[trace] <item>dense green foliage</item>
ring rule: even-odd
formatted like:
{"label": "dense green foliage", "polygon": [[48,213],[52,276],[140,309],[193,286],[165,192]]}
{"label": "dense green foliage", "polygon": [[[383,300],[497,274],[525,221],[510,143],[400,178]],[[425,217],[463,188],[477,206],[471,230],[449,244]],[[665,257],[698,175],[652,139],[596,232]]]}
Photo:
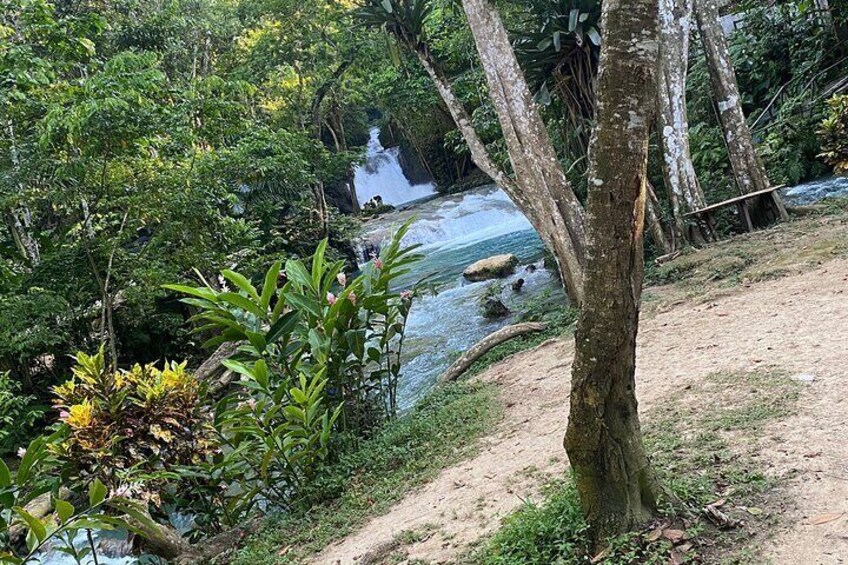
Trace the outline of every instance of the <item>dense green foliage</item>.
{"label": "dense green foliage", "polygon": [[[0,456],[9,456],[45,428],[52,432],[30,444],[15,476],[0,466],[0,535],[9,537],[12,522],[30,534],[13,544],[17,557],[26,556],[52,537],[66,537],[85,527],[117,528],[119,513],[149,512],[162,525],[170,507],[196,514],[194,539],[243,523],[263,504],[289,512],[242,556],[244,561],[275,556],[284,537],[304,554],[344,532],[452,459],[486,428],[495,410],[486,388],[443,389],[406,419],[396,420],[403,334],[415,292],[399,294],[392,284],[418,257],[396,239],[357,274],[353,238],[359,222],[351,182],[372,126],[379,126],[384,145],[398,144],[406,175],[452,192],[485,181],[418,57],[431,57],[466,110],[495,163],[510,172],[509,159],[470,31],[459,2],[430,0],[188,0],[76,3],[59,0],[0,0],[0,427]],[[828,19],[808,2],[740,3],[746,12],[730,42],[746,114],[774,184],[793,184],[827,172],[848,170],[847,97],[832,95],[844,76],[848,11],[843,0],[835,0]],[[600,43],[600,4],[594,0],[496,1],[569,179],[583,199]],[[571,487],[556,488],[547,509],[531,508],[511,522],[491,563],[554,562],[582,532]],[[692,150],[698,175],[710,203],[736,194],[702,52],[693,41],[689,95]],[[480,360],[474,370],[568,330],[576,313],[544,303],[525,316],[550,322],[548,331],[500,346]],[[237,376],[229,383],[197,383],[190,369],[220,344],[239,346],[226,366]],[[50,491],[61,521],[43,531],[19,508]],[[662,177],[655,154],[651,178],[663,200]]]}
{"label": "dense green foliage", "polygon": [[827,117],[822,121],[820,132],[822,143],[823,157],[834,169],[839,174],[848,175],[848,94],[834,97],[828,101],[829,111]]}
{"label": "dense green foliage", "polygon": [[443,467],[459,460],[473,451],[475,442],[497,420],[499,409],[494,389],[486,385],[459,383],[435,390],[405,417],[391,422],[372,437],[342,454],[337,462],[331,464],[324,474],[324,478],[314,484],[315,494],[320,503],[307,509],[297,509],[272,519],[260,533],[252,538],[233,562],[239,564],[299,563],[328,544],[352,531],[370,516],[384,511],[411,489],[434,477]]}

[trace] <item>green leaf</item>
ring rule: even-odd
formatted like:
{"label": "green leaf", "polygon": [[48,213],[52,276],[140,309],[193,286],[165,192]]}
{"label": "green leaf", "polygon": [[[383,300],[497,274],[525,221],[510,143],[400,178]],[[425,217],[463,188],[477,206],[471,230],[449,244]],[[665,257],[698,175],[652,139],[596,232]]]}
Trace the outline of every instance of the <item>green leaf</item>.
{"label": "green leaf", "polygon": [[294,307],[302,311],[305,311],[318,318],[322,318],[323,316],[320,305],[313,299],[301,294],[290,293],[285,295],[287,302]]}
{"label": "green leaf", "polygon": [[38,519],[19,506],[16,506],[11,509],[22,518],[27,525],[30,531],[35,537],[39,543],[43,542],[47,535],[46,529],[43,523]]}
{"label": "green leaf", "polygon": [[299,321],[299,313],[296,311],[291,311],[282,316],[274,323],[266,334],[265,338],[267,343],[274,343],[284,336],[291,334]]}
{"label": "green leaf", "polygon": [[105,499],[108,492],[106,487],[99,479],[95,478],[89,488],[89,492],[88,494],[90,506],[94,507],[102,503]]}
{"label": "green leaf", "polygon": [[231,305],[239,308],[244,311],[252,314],[261,319],[264,319],[266,313],[255,303],[245,296],[231,292],[223,293],[218,297]]}
{"label": "green leaf", "polygon": [[264,335],[256,332],[246,331],[250,344],[260,353],[264,352],[267,344]]}
{"label": "green leaf", "polygon": [[248,279],[239,273],[229,270],[222,271],[222,275],[229,281],[252,298],[257,301],[259,300],[259,296],[255,287],[252,285]]}
{"label": "green leaf", "polygon": [[269,375],[267,363],[264,359],[259,359],[254,365],[252,372],[253,377],[262,387],[267,389],[269,385]]}
{"label": "green leaf", "polygon": [[183,285],[173,284],[162,285],[162,288],[189,295],[199,298],[211,301],[215,301],[217,295],[213,290],[201,287],[196,288]]}
{"label": "green leaf", "polygon": [[12,480],[10,471],[8,467],[1,457],[0,459],[0,488],[6,488],[12,486]]}
{"label": "green leaf", "polygon": [[55,503],[55,509],[61,523],[67,522],[74,514],[75,510],[74,506],[70,503],[64,500],[59,499]]}
{"label": "green leaf", "polygon": [[277,288],[278,280],[282,265],[281,261],[276,261],[266,274],[262,294],[260,298],[260,307],[266,311],[270,304],[270,302]]}
{"label": "green leaf", "polygon": [[308,288],[314,291],[316,290],[313,286],[311,277],[303,263],[297,260],[290,260],[286,262],[286,274],[289,280],[302,287]]}

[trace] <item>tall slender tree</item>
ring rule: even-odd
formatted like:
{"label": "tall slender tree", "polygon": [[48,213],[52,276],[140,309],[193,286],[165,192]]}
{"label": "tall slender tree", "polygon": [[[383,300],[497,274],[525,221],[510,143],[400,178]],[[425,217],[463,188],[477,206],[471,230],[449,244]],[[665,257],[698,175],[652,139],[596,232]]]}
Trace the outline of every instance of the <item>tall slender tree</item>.
{"label": "tall slender tree", "polygon": [[658,80],[659,129],[663,152],[663,167],[665,182],[674,220],[675,247],[680,248],[686,241],[696,243],[709,237],[709,233],[701,233],[696,226],[688,226],[683,214],[705,207],[705,199],[696,174],[690,151],[688,118],[686,104],[686,83],[688,71],[689,44],[692,25],[694,0],[660,0],[660,50]]}
{"label": "tall slender tree", "polygon": [[[753,139],[742,108],[742,100],[728,47],[728,42],[721,25],[718,0],[696,0],[695,12],[707,62],[712,89],[725,139],[734,176],[739,189],[743,195],[770,188],[770,182],[764,165],[756,150]],[[788,219],[788,215],[779,195],[775,192],[772,196],[776,208],[781,218]]]}
{"label": "tall slender tree", "polygon": [[585,233],[584,211],[564,173],[546,128],[517,59],[505,27],[497,9],[490,0],[461,0],[487,80],[490,98],[497,113],[517,182],[521,190],[535,208],[540,230],[553,243],[554,251],[566,284],[581,301],[584,294],[582,285]]}
{"label": "tall slender tree", "polygon": [[639,526],[655,514],[659,485],[643,447],[635,391],[635,352],[643,277],[643,236],[647,182],[648,137],[656,106],[656,75],[658,51],[658,0],[622,0],[603,3],[602,28],[605,32],[600,61],[597,120],[590,146],[590,155],[586,269],[586,295],[576,334],[576,349],[572,372],[571,405],[565,443],[584,513],[596,543]]}

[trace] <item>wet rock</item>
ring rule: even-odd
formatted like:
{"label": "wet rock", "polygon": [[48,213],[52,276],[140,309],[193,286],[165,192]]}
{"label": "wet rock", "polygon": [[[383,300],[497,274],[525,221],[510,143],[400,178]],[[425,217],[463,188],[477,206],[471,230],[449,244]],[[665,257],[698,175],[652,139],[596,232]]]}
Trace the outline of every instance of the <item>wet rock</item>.
{"label": "wet rock", "polygon": [[513,292],[518,293],[521,291],[525,283],[525,281],[523,278],[519,278],[513,282],[511,286],[513,291]]}
{"label": "wet rock", "polygon": [[503,318],[511,314],[511,312],[499,298],[487,298],[482,303],[483,316],[487,319],[498,319]]}
{"label": "wet rock", "polygon": [[509,254],[499,255],[478,261],[466,268],[463,274],[466,279],[472,282],[477,282],[491,279],[504,278],[514,273],[519,261],[515,255]]}

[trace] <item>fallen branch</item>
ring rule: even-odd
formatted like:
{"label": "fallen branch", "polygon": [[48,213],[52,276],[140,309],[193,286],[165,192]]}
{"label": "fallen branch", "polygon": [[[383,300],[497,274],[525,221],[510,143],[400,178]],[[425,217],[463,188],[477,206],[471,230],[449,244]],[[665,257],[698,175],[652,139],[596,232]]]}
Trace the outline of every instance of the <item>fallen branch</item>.
{"label": "fallen branch", "polygon": [[234,355],[237,351],[240,344],[236,342],[229,342],[223,344],[217,348],[213,354],[202,363],[194,373],[196,378],[202,382],[208,382],[208,392],[212,397],[217,397],[219,393],[227,388],[235,377],[233,373],[225,368],[222,364],[223,361]]}
{"label": "fallen branch", "polygon": [[131,517],[125,517],[129,523],[135,527],[140,535],[140,542],[145,551],[151,554],[181,565],[206,564],[216,561],[239,547],[247,535],[258,531],[263,519],[262,515],[257,516],[240,525],[208,538],[205,538],[193,545],[177,531],[173,527],[155,522],[149,514],[142,511],[145,520],[138,520]]}
{"label": "fallen branch", "polygon": [[454,382],[463,374],[479,359],[495,347],[512,339],[529,334],[543,331],[548,328],[548,324],[537,322],[514,324],[503,328],[487,336],[469,349],[443,373],[439,380],[440,383]]}

